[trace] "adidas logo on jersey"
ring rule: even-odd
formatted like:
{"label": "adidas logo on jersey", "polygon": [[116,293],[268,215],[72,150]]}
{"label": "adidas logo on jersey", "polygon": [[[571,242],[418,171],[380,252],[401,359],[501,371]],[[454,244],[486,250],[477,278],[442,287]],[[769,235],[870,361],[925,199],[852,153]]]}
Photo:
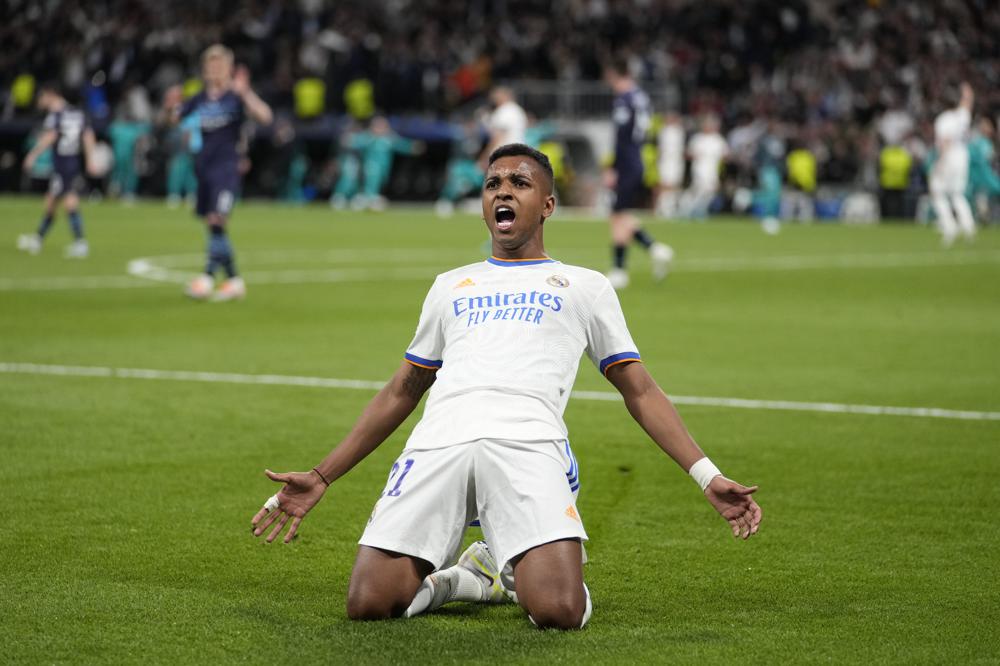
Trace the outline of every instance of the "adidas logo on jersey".
{"label": "adidas logo on jersey", "polygon": [[454,286],[454,290],[455,289],[466,287],[475,286],[475,282],[470,278],[466,278]]}
{"label": "adidas logo on jersey", "polygon": [[565,511],[565,515],[574,520],[581,522],[578,514],[574,507],[575,506],[570,505]]}

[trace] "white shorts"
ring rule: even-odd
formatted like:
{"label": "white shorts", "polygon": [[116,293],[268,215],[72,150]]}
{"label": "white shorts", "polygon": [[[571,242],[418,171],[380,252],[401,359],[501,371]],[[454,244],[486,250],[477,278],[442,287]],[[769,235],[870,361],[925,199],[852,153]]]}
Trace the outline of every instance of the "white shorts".
{"label": "white shorts", "polygon": [[673,162],[675,161],[669,161],[660,163],[658,168],[660,183],[663,187],[678,188],[683,184],[684,172],[684,165],[683,161]]}
{"label": "white shorts", "polygon": [[932,195],[940,194],[949,195],[965,195],[968,179],[968,151],[951,151],[941,156],[929,175],[929,189]]}
{"label": "white shorts", "polygon": [[440,449],[404,450],[392,467],[386,487],[376,504],[359,544],[400,553],[429,561],[437,569],[449,564],[461,544],[466,527],[478,516],[487,543],[501,568],[516,556],[534,547],[560,539],[588,540],[576,503],[576,492],[579,486],[579,471],[567,441],[520,442],[499,440],[478,440]]}

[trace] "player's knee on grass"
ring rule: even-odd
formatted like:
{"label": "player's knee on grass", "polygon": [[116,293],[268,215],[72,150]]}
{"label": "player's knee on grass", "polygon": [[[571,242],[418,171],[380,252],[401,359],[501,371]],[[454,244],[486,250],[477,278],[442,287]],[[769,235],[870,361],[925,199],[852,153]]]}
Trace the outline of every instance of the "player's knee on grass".
{"label": "player's knee on grass", "polygon": [[514,564],[515,583],[519,602],[539,628],[576,629],[581,627],[586,610],[587,593],[584,588],[582,570],[582,554],[580,542],[575,539],[566,539],[545,544],[532,549],[517,558]]}
{"label": "player's knee on grass", "polygon": [[363,584],[355,585],[353,579],[347,597],[347,614],[350,619],[359,621],[388,619],[401,616],[409,604],[409,601],[401,603],[371,586]]}
{"label": "player's knee on grass", "polygon": [[347,599],[347,616],[353,620],[376,620],[400,617],[410,605],[421,583],[434,567],[429,562],[398,554],[362,546],[359,550],[351,576]]}
{"label": "player's knee on grass", "polygon": [[581,628],[586,608],[586,595],[581,584],[577,590],[569,590],[547,591],[536,597],[532,596],[529,601],[525,601],[519,594],[519,600],[531,618],[535,625],[542,629],[555,629],[568,630]]}

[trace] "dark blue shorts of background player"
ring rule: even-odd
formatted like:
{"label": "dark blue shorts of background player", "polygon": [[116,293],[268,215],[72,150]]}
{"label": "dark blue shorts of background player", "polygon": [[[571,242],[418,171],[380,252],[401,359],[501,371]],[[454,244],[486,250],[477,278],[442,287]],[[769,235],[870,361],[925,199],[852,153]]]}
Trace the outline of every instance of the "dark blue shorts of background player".
{"label": "dark blue shorts of background player", "polygon": [[612,211],[616,213],[625,211],[636,208],[639,204],[644,192],[643,175],[641,171],[635,172],[619,171],[614,191],[614,200],[612,204]]}

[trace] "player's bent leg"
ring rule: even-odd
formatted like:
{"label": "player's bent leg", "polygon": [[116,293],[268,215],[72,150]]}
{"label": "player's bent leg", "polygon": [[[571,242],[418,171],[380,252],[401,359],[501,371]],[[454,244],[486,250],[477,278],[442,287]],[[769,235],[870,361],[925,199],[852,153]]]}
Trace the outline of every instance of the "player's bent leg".
{"label": "player's bent leg", "polygon": [[626,211],[614,211],[611,216],[610,220],[612,243],[612,267],[606,275],[615,289],[622,289],[628,286],[629,278],[626,268],[627,250],[637,228],[636,219]]}
{"label": "player's bent leg", "polygon": [[65,195],[63,200],[74,239],[73,243],[66,247],[64,254],[67,258],[72,258],[79,259],[86,258],[89,254],[89,247],[87,242],[84,237],[83,224],[82,218],[79,209],[79,197],[77,193],[73,191],[69,191]]}
{"label": "player's bent leg", "polygon": [[433,571],[433,565],[425,560],[385,550],[362,545],[359,549],[350,580],[347,601],[347,615],[354,620],[374,620],[401,617],[413,601],[424,580]]}
{"label": "player's bent leg", "polygon": [[953,193],[950,198],[957,222],[958,229],[967,239],[971,239],[975,236],[976,232],[975,222],[971,206],[963,193]]}
{"label": "player's bent leg", "polygon": [[953,215],[950,202],[947,195],[941,192],[932,193],[932,202],[937,221],[937,225],[942,237],[942,241],[945,246],[950,246],[954,240],[958,233],[958,226]]}
{"label": "player's bent leg", "polygon": [[544,544],[531,549],[514,559],[514,575],[518,602],[528,613],[533,622],[540,628],[574,629],[582,628],[588,618],[589,595],[583,582],[581,542],[576,539],[565,539]]}

